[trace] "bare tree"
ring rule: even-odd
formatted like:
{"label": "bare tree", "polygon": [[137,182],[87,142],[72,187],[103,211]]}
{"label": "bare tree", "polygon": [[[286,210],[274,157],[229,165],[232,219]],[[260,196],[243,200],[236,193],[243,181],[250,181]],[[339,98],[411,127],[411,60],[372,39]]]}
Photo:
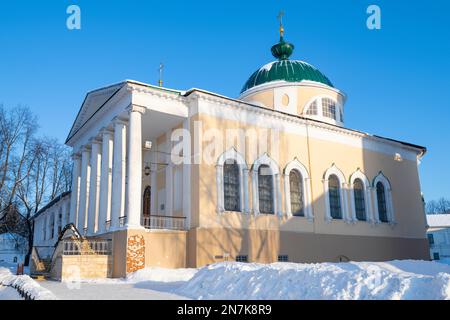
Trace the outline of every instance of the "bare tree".
{"label": "bare tree", "polygon": [[[51,201],[61,193],[69,190],[71,185],[71,162],[69,150],[55,139],[35,137],[38,125],[36,118],[27,107],[20,107],[7,109],[0,105],[0,233],[5,232],[11,233],[11,230],[19,230],[28,237],[28,251],[26,262],[28,262],[33,243],[33,227],[32,218],[39,210],[46,201]],[[11,220],[3,219],[1,213],[12,212],[12,208],[22,217],[16,221],[20,226],[15,227]],[[5,225],[8,220],[8,226]]]}
{"label": "bare tree", "polygon": [[6,109],[0,104],[0,141],[2,142],[0,146],[0,208],[10,205],[14,199],[17,186],[21,177],[16,174],[17,170],[21,171],[25,159],[28,155],[29,148],[29,144],[37,128],[37,122],[36,118],[27,107],[18,106],[12,109]]}
{"label": "bare tree", "polygon": [[450,215],[450,200],[447,199],[443,197],[441,197],[441,198],[437,200],[433,200],[429,201],[426,205],[426,210],[427,214],[442,214],[449,213]]}

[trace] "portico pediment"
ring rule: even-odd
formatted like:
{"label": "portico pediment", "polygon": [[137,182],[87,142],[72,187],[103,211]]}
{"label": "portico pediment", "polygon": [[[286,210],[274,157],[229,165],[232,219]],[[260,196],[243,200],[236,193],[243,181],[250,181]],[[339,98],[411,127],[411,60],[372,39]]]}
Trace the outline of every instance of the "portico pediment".
{"label": "portico pediment", "polygon": [[79,111],[75,120],[73,124],[67,139],[68,140],[107,102],[127,83],[122,82],[117,84],[89,92],[86,96]]}

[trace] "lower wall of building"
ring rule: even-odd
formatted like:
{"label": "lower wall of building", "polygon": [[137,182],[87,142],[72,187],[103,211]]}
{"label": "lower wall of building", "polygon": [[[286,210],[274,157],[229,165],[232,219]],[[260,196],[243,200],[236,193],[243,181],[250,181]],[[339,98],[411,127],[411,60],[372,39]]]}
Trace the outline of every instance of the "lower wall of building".
{"label": "lower wall of building", "polygon": [[190,267],[199,267],[209,264],[226,260],[234,261],[238,255],[247,255],[249,262],[271,263],[278,261],[278,255],[287,255],[290,262],[315,263],[319,262],[358,261],[384,261],[398,259],[416,259],[429,260],[429,251],[427,238],[413,238],[358,236],[337,235],[254,229],[210,228],[196,228],[189,231],[150,230],[124,230],[111,233],[107,236],[113,240],[112,271],[112,277],[124,277],[128,273],[147,267],[181,268]]}
{"label": "lower wall of building", "polygon": [[187,254],[187,231],[131,229],[129,230],[123,230],[110,233],[108,237],[113,240],[113,277],[124,277],[128,273],[138,270],[144,267],[181,268],[186,268]]}
{"label": "lower wall of building", "polygon": [[429,252],[427,239],[409,238],[354,236],[291,232],[285,231],[269,230],[218,228],[198,228],[190,231],[189,238],[195,240],[188,243],[192,245],[195,241],[195,248],[189,247],[188,256],[192,254],[196,258],[190,257],[188,267],[197,267],[216,262],[227,260],[234,261],[237,255],[247,255],[249,262],[271,263],[278,261],[278,255],[287,255],[289,261],[310,263],[323,262],[335,262],[348,260],[357,261],[384,261],[398,259],[418,259],[429,260]]}
{"label": "lower wall of building", "polygon": [[112,276],[112,269],[113,265],[112,260],[112,256],[108,255],[65,255],[57,257],[51,272],[51,278],[61,280],[80,279],[87,279],[106,278]]}

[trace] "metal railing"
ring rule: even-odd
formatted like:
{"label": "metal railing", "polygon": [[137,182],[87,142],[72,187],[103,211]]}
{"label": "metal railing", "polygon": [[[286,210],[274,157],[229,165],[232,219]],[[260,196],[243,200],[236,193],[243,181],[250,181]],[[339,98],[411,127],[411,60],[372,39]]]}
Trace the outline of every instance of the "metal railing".
{"label": "metal railing", "polygon": [[63,240],[63,255],[111,255],[111,242],[110,238],[105,240]]}
{"label": "metal railing", "polygon": [[124,227],[126,223],[126,220],[127,216],[121,216],[123,217],[119,217],[119,227]]}
{"label": "metal railing", "polygon": [[180,230],[186,230],[186,217],[165,216],[157,215],[149,215],[151,216],[146,216],[142,218],[142,226],[148,229],[159,229]]}
{"label": "metal railing", "polygon": [[107,220],[106,222],[105,220],[105,229],[108,230],[110,229],[111,225],[111,220]]}

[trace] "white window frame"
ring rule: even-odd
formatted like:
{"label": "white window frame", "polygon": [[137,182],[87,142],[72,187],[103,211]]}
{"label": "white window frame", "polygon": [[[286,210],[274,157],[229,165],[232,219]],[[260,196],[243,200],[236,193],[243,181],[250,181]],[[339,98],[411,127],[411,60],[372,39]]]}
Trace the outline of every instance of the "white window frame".
{"label": "white window frame", "polygon": [[[324,191],[326,208],[325,213],[325,219],[327,222],[334,221],[339,221],[341,220],[347,222],[353,222],[352,216],[348,209],[347,194],[347,190],[348,188],[345,177],[342,171],[334,164],[324,173],[323,179]],[[342,215],[342,219],[336,219],[332,218],[331,213],[329,197],[329,176],[334,175],[338,178],[340,186],[340,196]]]}
{"label": "white window frame", "polygon": [[267,165],[271,171],[273,177],[272,181],[273,185],[273,204],[274,212],[277,216],[282,217],[283,215],[281,204],[280,174],[278,164],[266,153],[265,153],[257,159],[254,163],[252,167],[252,172],[253,210],[254,215],[260,215],[259,204],[259,187],[258,170],[261,165]]}
{"label": "white window frame", "polygon": [[220,215],[226,211],[224,207],[224,185],[223,187],[224,180],[223,171],[224,165],[227,160],[235,160],[239,167],[240,195],[240,212],[247,214],[250,212],[248,204],[248,167],[246,162],[243,156],[233,147],[223,153],[219,157],[216,164],[216,179],[217,201],[217,211]]}
{"label": "white window frame", "polygon": [[[350,187],[350,195],[351,207],[352,217],[353,221],[375,223],[374,216],[372,211],[371,202],[371,186],[369,181],[366,175],[358,168],[350,177],[349,185]],[[364,198],[365,210],[366,220],[364,221],[357,219],[356,214],[355,199],[353,186],[356,179],[362,180],[364,191]]]}
{"label": "white window frame", "polygon": [[[329,123],[342,126],[344,123],[342,118],[344,116],[344,112],[343,105],[339,103],[336,99],[328,95],[319,95],[312,98],[306,103],[304,108],[303,115],[307,117]],[[336,115],[336,119],[329,118],[323,115],[323,108],[322,99],[326,98],[331,100],[335,103],[336,111],[335,109]],[[311,115],[307,114],[308,111],[311,105],[315,101],[317,101],[317,115]],[[341,116],[342,113],[342,117]]]}
{"label": "white window frame", "polygon": [[385,223],[380,221],[379,217],[378,202],[378,197],[376,189],[378,182],[380,182],[383,184],[385,191],[385,196],[388,222],[387,223],[392,225],[396,224],[393,204],[392,201],[392,192],[391,185],[389,181],[385,175],[381,172],[373,179],[373,185],[372,183],[374,198],[373,196],[374,202],[374,208],[375,210],[374,215],[376,223]]}
{"label": "white window frame", "polygon": [[290,188],[290,174],[292,170],[297,170],[300,174],[302,178],[303,197],[303,201],[305,217],[309,220],[313,220],[313,216],[310,185],[310,177],[308,172],[305,166],[296,158],[288,163],[284,170],[284,178],[285,200],[285,204],[286,214],[288,217],[292,217],[291,205]]}

